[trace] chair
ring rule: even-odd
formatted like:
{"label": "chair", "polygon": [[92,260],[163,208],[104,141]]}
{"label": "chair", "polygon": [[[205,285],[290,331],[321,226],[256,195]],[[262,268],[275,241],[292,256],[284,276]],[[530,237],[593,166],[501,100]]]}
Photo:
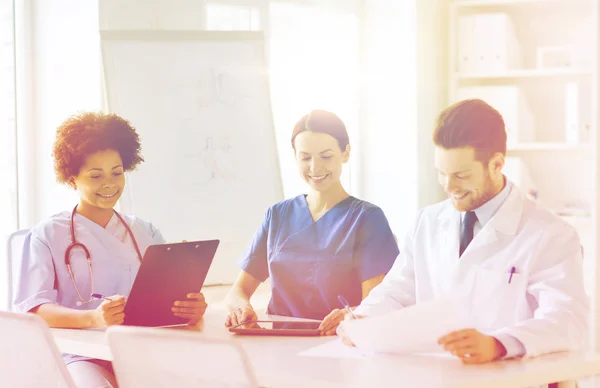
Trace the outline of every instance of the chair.
{"label": "chair", "polygon": [[7,292],[7,307],[8,311],[12,311],[13,299],[13,284],[14,272],[17,267],[16,263],[20,262],[21,258],[24,241],[29,229],[22,229],[13,233],[8,237],[7,246],[7,274],[6,272],[8,289]]}
{"label": "chair", "polygon": [[120,388],[187,387],[218,387],[258,388],[257,382],[247,357],[240,345],[228,339],[206,338],[202,333],[166,328],[148,328],[117,326],[112,326],[106,331],[113,358],[113,365]]}
{"label": "chair", "polygon": [[74,384],[45,322],[39,317],[33,314],[16,313],[0,311],[0,370],[0,386],[7,387],[37,388],[41,387],[54,388],[75,388]]}

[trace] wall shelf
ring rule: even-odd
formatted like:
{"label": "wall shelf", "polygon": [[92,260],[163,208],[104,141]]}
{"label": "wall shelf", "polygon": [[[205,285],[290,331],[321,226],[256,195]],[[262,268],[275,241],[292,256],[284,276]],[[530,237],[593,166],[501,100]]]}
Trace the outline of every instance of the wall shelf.
{"label": "wall shelf", "polygon": [[523,6],[538,5],[542,6],[547,5],[562,5],[569,6],[584,5],[593,6],[593,0],[456,0],[451,5],[458,9],[479,8],[487,8],[503,6]]}
{"label": "wall shelf", "polygon": [[508,152],[515,151],[558,151],[562,150],[569,151],[576,151],[593,150],[592,144],[578,144],[556,143],[542,143],[533,142],[529,143],[525,143],[510,145],[508,145],[507,150]]}
{"label": "wall shelf", "polygon": [[514,70],[504,73],[480,73],[482,74],[476,73],[467,74],[455,73],[455,78],[459,81],[477,81],[482,82],[500,80],[510,80],[533,79],[541,78],[545,79],[552,78],[579,77],[591,77],[593,72],[580,69],[564,68],[566,69],[536,69]]}

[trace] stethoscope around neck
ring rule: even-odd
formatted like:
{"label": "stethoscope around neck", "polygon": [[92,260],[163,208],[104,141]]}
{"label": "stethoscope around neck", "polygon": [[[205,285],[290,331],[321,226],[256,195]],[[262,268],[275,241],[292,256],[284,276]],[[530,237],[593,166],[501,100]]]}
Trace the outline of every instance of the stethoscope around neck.
{"label": "stethoscope around neck", "polygon": [[[80,299],[76,304],[79,306],[97,300],[95,297],[85,298],[82,295],[77,284],[71,268],[71,260],[70,256],[73,249],[76,248],[80,248],[84,251],[89,269],[89,275],[91,286],[91,294],[95,293],[94,277],[93,277],[91,257],[89,250],[84,244],[77,241],[75,234],[74,218],[78,206],[76,205],[71,213],[70,224],[71,243],[67,248],[65,252],[65,264],[75,289]],[[142,261],[143,257],[131,228],[129,226],[118,212],[113,210],[118,219],[125,227],[132,241],[140,262]]]}

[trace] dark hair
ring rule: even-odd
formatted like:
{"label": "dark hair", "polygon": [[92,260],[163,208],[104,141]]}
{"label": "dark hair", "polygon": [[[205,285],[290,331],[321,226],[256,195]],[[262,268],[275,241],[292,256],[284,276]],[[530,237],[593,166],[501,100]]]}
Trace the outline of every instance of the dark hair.
{"label": "dark hair", "polygon": [[480,99],[470,99],[458,102],[445,109],[438,117],[433,137],[434,145],[447,149],[466,147],[471,147],[475,149],[477,159],[486,164],[495,153],[506,154],[506,147],[507,137],[504,120],[498,111]]}
{"label": "dark hair", "polygon": [[128,171],[135,169],[137,165],[143,161],[141,154],[141,146],[137,132],[128,121],[114,114],[84,112],[67,118],[57,129],[56,136],[53,148],[54,168],[58,183],[69,183],[71,178],[77,176],[87,156],[96,152],[109,149],[116,150],[120,155],[123,162],[123,170]]}
{"label": "dark hair", "polygon": [[301,118],[296,124],[293,131],[291,141],[292,147],[295,151],[295,138],[301,133],[305,131],[318,132],[328,134],[336,139],[342,152],[346,150],[346,148],[349,143],[349,136],[343,121],[336,115],[334,113],[322,110],[314,110]]}

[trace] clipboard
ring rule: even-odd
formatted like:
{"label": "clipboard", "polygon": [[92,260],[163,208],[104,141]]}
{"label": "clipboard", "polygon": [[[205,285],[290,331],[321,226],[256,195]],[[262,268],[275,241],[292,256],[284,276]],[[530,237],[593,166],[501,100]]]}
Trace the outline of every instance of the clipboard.
{"label": "clipboard", "polygon": [[200,292],[219,244],[219,240],[208,240],[155,245],[149,246],[146,251],[124,309],[125,317],[123,325],[138,326],[164,326],[185,324],[187,320],[183,318],[175,317],[171,309],[176,300],[186,301],[188,293]]}

